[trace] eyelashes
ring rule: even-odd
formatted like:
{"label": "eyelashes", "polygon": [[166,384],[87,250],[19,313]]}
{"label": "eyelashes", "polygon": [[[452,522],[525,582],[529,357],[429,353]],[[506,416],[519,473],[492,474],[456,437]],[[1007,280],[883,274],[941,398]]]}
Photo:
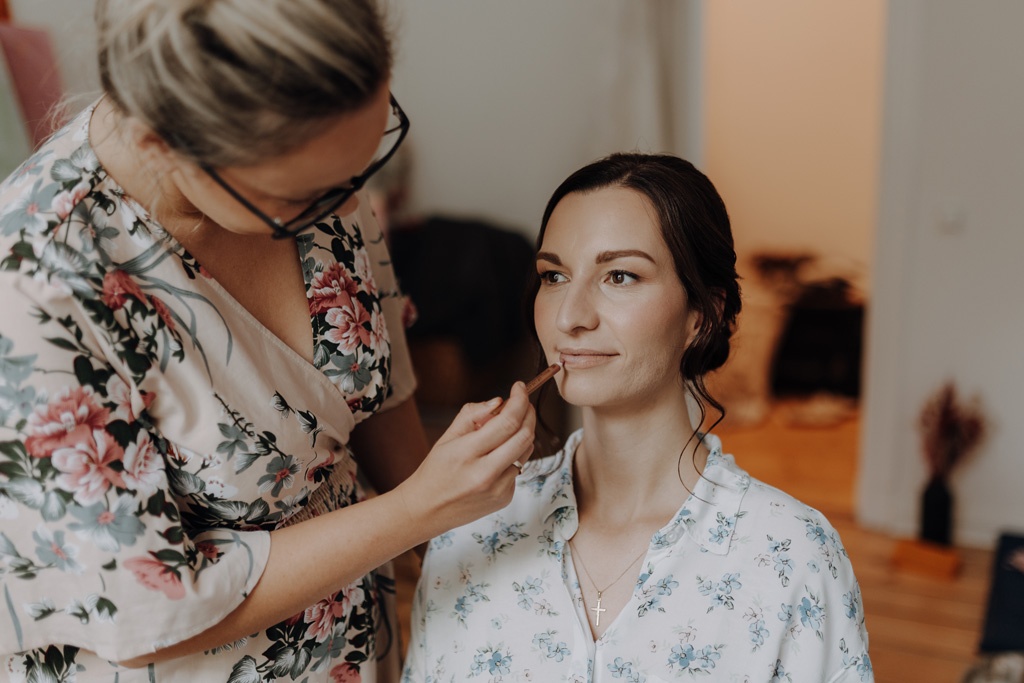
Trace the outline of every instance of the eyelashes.
{"label": "eyelashes", "polygon": [[624,270],[615,270],[608,273],[608,278],[613,284],[620,285],[627,285],[639,281],[639,277],[635,274]]}
{"label": "eyelashes", "polygon": [[[612,270],[605,274],[602,281],[617,286],[626,286],[639,282],[641,278],[634,273],[624,270]],[[538,272],[542,285],[554,285],[568,282],[568,277],[563,273],[552,270]]]}
{"label": "eyelashes", "polygon": [[542,271],[538,274],[542,284],[549,285],[558,284],[567,281],[565,275],[556,271],[552,271]]}

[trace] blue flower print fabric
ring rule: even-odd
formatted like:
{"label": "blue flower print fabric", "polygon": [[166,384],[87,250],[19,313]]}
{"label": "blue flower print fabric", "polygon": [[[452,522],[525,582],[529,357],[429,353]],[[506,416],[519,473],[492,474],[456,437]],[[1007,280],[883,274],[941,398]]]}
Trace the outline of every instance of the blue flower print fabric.
{"label": "blue flower print fabric", "polygon": [[583,432],[576,432],[559,454],[529,463],[519,479],[513,502],[500,512],[435,538],[429,546],[413,607],[412,636],[404,672],[404,683],[531,681],[585,683],[656,683],[704,679],[718,681],[868,683],[874,681],[859,587],[838,534],[821,514],[775,488],[754,479],[736,465],[713,434],[703,438],[711,453],[702,479],[671,521],[652,536],[629,602],[597,642],[592,637],[568,541],[578,528],[571,462]]}

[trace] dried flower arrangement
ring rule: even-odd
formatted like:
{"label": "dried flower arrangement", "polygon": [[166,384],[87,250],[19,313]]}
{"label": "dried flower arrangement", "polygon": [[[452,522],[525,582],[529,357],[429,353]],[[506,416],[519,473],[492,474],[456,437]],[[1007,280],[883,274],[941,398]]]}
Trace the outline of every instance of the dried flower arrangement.
{"label": "dried flower arrangement", "polygon": [[980,444],[985,431],[985,422],[977,397],[964,404],[959,401],[954,385],[950,382],[939,389],[926,403],[921,413],[919,425],[922,433],[924,454],[930,470],[928,483],[922,493],[920,535],[923,540],[945,546],[952,546],[953,524],[953,497],[948,484],[948,476],[955,466],[967,458]]}
{"label": "dried flower arrangement", "polygon": [[946,478],[955,466],[968,457],[981,443],[985,430],[985,422],[977,396],[965,404],[959,401],[953,382],[947,382],[925,405],[920,416],[919,426],[922,434],[924,454],[932,477]]}

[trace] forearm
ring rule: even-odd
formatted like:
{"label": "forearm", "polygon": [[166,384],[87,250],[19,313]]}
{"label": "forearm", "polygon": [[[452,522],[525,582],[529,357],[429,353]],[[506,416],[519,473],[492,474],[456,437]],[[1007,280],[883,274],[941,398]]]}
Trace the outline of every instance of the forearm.
{"label": "forearm", "polygon": [[259,581],[251,593],[235,610],[216,625],[193,637],[150,655],[121,662],[124,666],[135,667],[196,653],[229,643],[287,619],[347,586],[399,554],[443,531],[426,519],[415,519],[405,505],[402,491],[393,491],[351,506],[272,532],[269,558]]}
{"label": "forearm", "polygon": [[212,628],[151,655],[121,662],[127,666],[138,666],[195,653],[229,643],[287,619],[345,587],[392,558],[442,532],[504,507],[511,499],[518,471],[511,462],[528,456],[532,450],[535,418],[521,383],[514,386],[511,397],[496,419],[488,419],[498,402],[465,406],[446,433],[441,437],[422,466],[397,488],[356,504],[272,532],[269,556],[258,583],[242,604]]}

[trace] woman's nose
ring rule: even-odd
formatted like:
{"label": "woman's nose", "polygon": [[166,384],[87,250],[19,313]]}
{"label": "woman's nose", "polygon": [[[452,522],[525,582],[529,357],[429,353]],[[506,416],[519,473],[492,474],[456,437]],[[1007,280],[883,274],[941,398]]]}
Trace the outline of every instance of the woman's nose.
{"label": "woman's nose", "polygon": [[598,316],[593,300],[593,294],[587,286],[570,283],[567,287],[559,308],[556,321],[559,331],[568,334],[581,330],[595,329],[598,323]]}

